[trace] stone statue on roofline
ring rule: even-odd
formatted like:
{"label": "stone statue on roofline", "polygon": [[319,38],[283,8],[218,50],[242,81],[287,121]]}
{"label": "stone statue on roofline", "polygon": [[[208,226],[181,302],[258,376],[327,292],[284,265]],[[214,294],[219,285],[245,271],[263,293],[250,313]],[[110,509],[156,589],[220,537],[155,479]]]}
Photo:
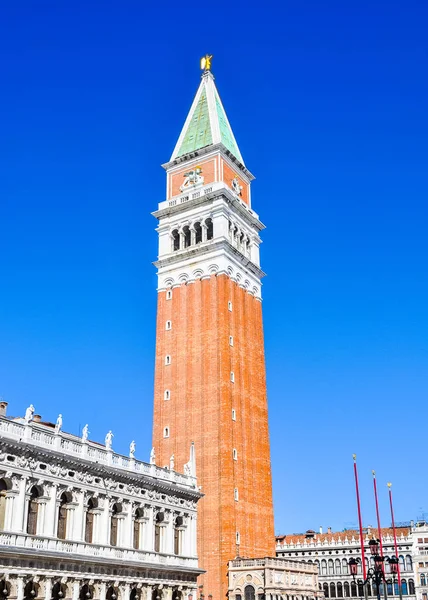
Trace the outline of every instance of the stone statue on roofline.
{"label": "stone statue on roofline", "polygon": [[83,427],[82,434],[82,442],[86,442],[88,438],[89,433],[90,433],[88,428],[88,424],[87,424]]}
{"label": "stone statue on roofline", "polygon": [[132,460],[133,459],[135,458],[136,444],[134,440],[130,443],[129,456]]}
{"label": "stone statue on roofline", "polygon": [[26,410],[24,418],[25,423],[28,424],[33,418],[35,410],[34,406],[31,403],[30,405]]}
{"label": "stone statue on roofline", "polygon": [[63,419],[62,418],[62,414],[59,414],[56,422],[55,429],[55,433],[57,434],[61,431]]}
{"label": "stone statue on roofline", "polygon": [[105,441],[105,445],[107,450],[111,450],[112,448],[112,442],[114,435],[111,430],[106,434]]}
{"label": "stone statue on roofline", "polygon": [[155,451],[154,447],[153,447],[150,454],[150,464],[156,464],[156,460]]}

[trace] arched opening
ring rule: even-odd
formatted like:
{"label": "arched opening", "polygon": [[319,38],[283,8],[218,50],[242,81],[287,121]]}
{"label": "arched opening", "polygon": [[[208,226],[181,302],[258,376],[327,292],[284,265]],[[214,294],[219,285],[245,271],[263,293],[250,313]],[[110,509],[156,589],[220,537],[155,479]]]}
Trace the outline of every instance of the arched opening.
{"label": "arched opening", "polygon": [[175,251],[180,249],[180,238],[179,233],[177,229],[176,229],[171,232],[172,242],[172,250]]}
{"label": "arched opening", "polygon": [[329,587],[327,583],[324,583],[323,586],[323,590],[325,598],[329,598]]}
{"label": "arched opening", "polygon": [[323,575],[327,575],[327,565],[326,560],[323,559],[321,562],[321,574]]}
{"label": "arched opening", "polygon": [[141,549],[142,545],[142,537],[143,523],[142,519],[144,516],[144,509],[140,507],[137,507],[134,514],[133,531],[133,545],[134,549]]}
{"label": "arched opening", "polygon": [[112,508],[111,514],[110,543],[111,546],[117,546],[118,540],[118,523],[119,519],[118,516],[121,512],[122,508],[119,503],[115,503]]}
{"label": "arched opening", "polygon": [[5,579],[1,579],[0,582],[0,597],[6,599],[10,594],[10,584]]}
{"label": "arched opening", "polygon": [[156,514],[155,522],[155,526],[154,537],[155,535],[154,544],[154,551],[156,552],[160,552],[162,546],[161,542],[162,526],[161,524],[164,520],[164,513],[160,512]]}
{"label": "arched opening", "polygon": [[37,531],[38,504],[38,499],[40,496],[40,492],[37,486],[33,486],[30,491],[30,495],[28,504],[27,527],[27,533],[31,535],[36,535]]}
{"label": "arched opening", "polygon": [[412,571],[413,567],[412,562],[412,558],[410,555],[406,555],[405,563],[406,567],[406,571]]}
{"label": "arched opening", "polygon": [[332,559],[329,559],[328,564],[328,571],[329,575],[334,575],[334,564]]}
{"label": "arched opening", "polygon": [[174,589],[172,595],[172,600],[183,600],[183,596],[182,591],[181,593],[178,589]]}
{"label": "arched opening", "polygon": [[345,582],[344,585],[344,596],[345,598],[349,598],[350,596],[350,589],[349,582]]}
{"label": "arched opening", "polygon": [[183,227],[184,241],[184,248],[186,248],[190,246],[191,244],[191,234],[189,226],[185,226]]}
{"label": "arched opening", "polygon": [[206,219],[205,223],[207,227],[207,240],[209,240],[213,239],[213,223],[211,218],[207,218],[209,219]]}
{"label": "arched opening", "polygon": [[357,597],[357,584],[355,582],[351,582],[351,597]]}
{"label": "arched opening", "polygon": [[401,582],[402,590],[402,595],[408,595],[408,587],[407,582],[404,578]]}
{"label": "arched opening", "polygon": [[387,592],[388,596],[392,596],[393,594],[393,587],[392,582],[393,581],[389,580],[387,582]]}
{"label": "arched opening", "polygon": [[342,570],[343,574],[348,574],[349,570],[348,569],[348,563],[346,559],[344,558],[342,561]]}
{"label": "arched opening", "polygon": [[94,520],[95,510],[98,506],[98,502],[96,498],[89,498],[87,505],[85,517],[85,542],[89,543],[93,543],[94,525]]}
{"label": "arched opening", "polygon": [[110,586],[107,591],[106,594],[106,600],[117,600],[118,596],[118,594],[116,590],[113,586]]}
{"label": "arched opening", "polygon": [[157,588],[155,588],[152,592],[152,600],[162,600],[162,590]]}
{"label": "arched opening", "polygon": [[137,588],[134,587],[130,592],[130,600],[139,600],[139,596]]}
{"label": "arched opening", "polygon": [[338,582],[337,585],[337,598],[343,598],[343,587],[341,582]]}
{"label": "arched opening", "polygon": [[425,573],[421,573],[420,576],[420,585],[424,587],[427,585],[426,582],[426,577]]}
{"label": "arched opening", "polygon": [[244,590],[244,596],[245,600],[255,600],[255,590],[253,586],[251,585],[246,585],[245,589]]}
{"label": "arched opening", "polygon": [[334,583],[330,583],[330,597],[332,598],[336,598],[336,588]]}
{"label": "arched opening", "polygon": [[54,585],[53,584],[51,595],[52,593],[52,599],[55,600],[60,600],[66,596],[66,592],[67,590],[65,585],[60,583],[58,580]]}
{"label": "arched opening", "polygon": [[415,593],[415,588],[414,581],[413,579],[409,579],[408,586],[408,590],[410,595],[414,595]]}
{"label": "arched opening", "polygon": [[336,559],[335,562],[335,573],[336,575],[340,575],[342,574],[341,563],[340,559]]}
{"label": "arched opening", "polygon": [[399,566],[400,572],[403,572],[405,569],[405,562],[404,557],[405,556],[401,555],[399,557]]}
{"label": "arched opening", "polygon": [[177,516],[174,523],[174,555],[178,555],[182,554],[182,536],[183,516]]}
{"label": "arched opening", "polygon": [[58,511],[57,537],[60,539],[66,539],[67,529],[67,507],[66,507],[68,503],[71,499],[65,491],[61,496]]}
{"label": "arched opening", "polygon": [[33,580],[29,580],[31,581],[28,581],[24,588],[24,600],[34,600],[38,595],[38,591],[39,587]]}
{"label": "arched opening", "polygon": [[3,530],[5,525],[6,498],[6,492],[7,494],[8,487],[7,483],[5,479],[0,479],[0,530]]}
{"label": "arched opening", "polygon": [[90,600],[93,596],[92,590],[90,586],[88,584],[84,584],[80,590],[79,595],[79,600]]}
{"label": "arched opening", "polygon": [[197,244],[202,242],[202,229],[201,224],[202,223],[198,222],[194,224],[195,234],[195,243]]}

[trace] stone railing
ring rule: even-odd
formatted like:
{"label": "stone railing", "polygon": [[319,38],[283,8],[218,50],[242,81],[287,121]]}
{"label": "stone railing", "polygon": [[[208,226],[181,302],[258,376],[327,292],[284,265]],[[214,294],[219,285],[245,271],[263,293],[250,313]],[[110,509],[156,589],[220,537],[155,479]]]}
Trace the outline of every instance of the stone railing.
{"label": "stone railing", "polygon": [[[290,550],[309,549],[322,546],[331,547],[341,547],[345,546],[354,547],[360,547],[360,542],[359,537],[345,537],[345,533],[343,538],[326,538],[322,540],[314,539],[306,540],[302,542],[299,541],[294,543],[277,542],[276,547],[277,550]],[[402,533],[397,535],[397,541],[400,543],[411,543],[411,537],[404,535]],[[382,537],[383,544],[391,544],[395,541],[392,535],[386,535]],[[365,535],[365,544],[367,547],[372,536]]]}
{"label": "stone railing", "polygon": [[80,458],[119,469],[147,475],[188,487],[196,488],[196,478],[163,468],[118,454],[105,448],[105,446],[79,438],[61,431],[57,433],[53,429],[34,422],[26,424],[0,417],[0,437],[7,438],[13,441],[21,441],[42,448],[64,453],[72,457]]}
{"label": "stone railing", "polygon": [[158,564],[166,566],[184,566],[190,568],[198,568],[197,558],[192,558],[167,554],[157,553],[149,551],[122,548],[65,540],[60,540],[52,538],[2,532],[0,535],[0,547],[13,547],[15,551],[20,548],[28,550],[32,549],[38,552],[54,552],[83,557],[91,557],[112,560],[116,559],[126,563],[141,563]]}
{"label": "stone railing", "polygon": [[317,565],[300,562],[287,559],[275,558],[263,558],[261,559],[236,559],[230,562],[233,568],[254,568],[258,567],[279,568],[290,571],[304,572],[314,574],[318,573]]}

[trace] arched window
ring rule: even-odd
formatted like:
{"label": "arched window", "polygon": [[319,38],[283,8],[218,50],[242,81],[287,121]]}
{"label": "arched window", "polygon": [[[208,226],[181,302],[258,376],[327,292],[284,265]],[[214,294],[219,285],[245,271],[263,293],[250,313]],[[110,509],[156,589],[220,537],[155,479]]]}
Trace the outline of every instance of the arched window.
{"label": "arched window", "polygon": [[5,525],[5,519],[6,499],[6,493],[8,489],[8,486],[5,480],[6,479],[0,479],[0,530],[3,530]]}
{"label": "arched window", "polygon": [[96,498],[89,498],[86,509],[85,520],[85,542],[89,543],[93,543],[94,517],[95,509],[97,508],[98,502]]}
{"label": "arched window", "polygon": [[348,567],[348,561],[344,558],[342,561],[342,570],[343,574],[348,574],[349,570]]}
{"label": "arched window", "polygon": [[200,222],[198,222],[194,224],[195,234],[195,243],[197,244],[202,242],[202,228]]}
{"label": "arched window", "polygon": [[79,595],[79,600],[90,600],[93,596],[92,588],[88,585],[84,584],[80,590]]}
{"label": "arched window", "polygon": [[321,574],[323,575],[327,575],[327,564],[325,559],[324,558],[321,562]]}
{"label": "arched window", "polygon": [[398,596],[400,592],[399,591],[399,585],[397,581],[395,581],[394,584],[394,595],[397,596]]}
{"label": "arched window", "polygon": [[52,596],[52,600],[61,600],[66,597],[67,587],[65,584],[62,584],[58,581],[53,585],[51,594]]}
{"label": "arched window", "polygon": [[421,573],[420,576],[420,584],[421,586],[425,586],[427,585],[426,582],[426,575],[423,573]]}
{"label": "arched window", "polygon": [[402,594],[404,595],[408,595],[408,587],[407,582],[404,578],[401,582],[402,590]]}
{"label": "arched window", "polygon": [[24,600],[34,600],[38,597],[39,585],[33,582],[35,581],[31,580],[25,585],[24,590]]}
{"label": "arched window", "polygon": [[156,514],[154,533],[155,536],[154,541],[154,551],[156,552],[160,552],[162,547],[161,538],[162,528],[161,524],[164,520],[164,513],[160,512]]}
{"label": "arched window", "polygon": [[185,226],[183,227],[184,241],[184,247],[186,248],[190,246],[191,244],[191,234],[189,226]]}
{"label": "arched window", "polygon": [[351,597],[357,597],[357,586],[355,582],[353,580],[351,583]]}
{"label": "arched window", "polygon": [[364,595],[364,588],[362,580],[359,580],[357,585],[358,587],[358,596],[360,596],[362,598]]}
{"label": "arched window", "polygon": [[[370,583],[367,583],[366,586],[367,590],[367,594],[369,597],[372,596],[371,586]],[[361,592],[361,596],[364,595],[364,587],[362,583],[360,582],[358,586],[359,596],[360,594],[360,590],[362,590]],[[373,593],[374,595],[374,592]]]}
{"label": "arched window", "polygon": [[327,583],[324,583],[323,585],[323,589],[325,598],[329,598],[329,587]]}
{"label": "arched window", "polygon": [[408,586],[409,584],[409,595],[414,595],[415,593],[415,588],[414,581],[413,579],[409,579]]}
{"label": "arched window", "polygon": [[174,555],[178,555],[182,554],[182,540],[183,528],[182,530],[183,524],[183,516],[177,516],[174,523]]}
{"label": "arched window", "polygon": [[330,597],[332,598],[336,598],[336,588],[334,582],[330,583]]}
{"label": "arched window", "polygon": [[410,555],[406,555],[405,563],[406,565],[406,571],[412,571],[413,567],[412,562],[412,558]]}
{"label": "arched window", "polygon": [[62,539],[66,539],[67,529],[67,510],[66,506],[71,499],[65,491],[61,496],[58,511],[57,538]]}
{"label": "arched window", "polygon": [[137,507],[134,514],[133,529],[133,545],[134,549],[142,549],[142,541],[143,525],[144,509],[141,507]]}
{"label": "arched window", "polygon": [[332,559],[329,559],[328,564],[328,571],[329,575],[334,575],[334,564]]}
{"label": "arched window", "polygon": [[401,555],[399,557],[399,566],[400,572],[403,572],[405,569],[405,562],[404,557],[405,556]]}
{"label": "arched window", "polygon": [[340,559],[336,559],[335,562],[335,573],[336,575],[340,575],[342,574],[341,563]]}
{"label": "arched window", "polygon": [[337,585],[337,597],[339,598],[343,598],[343,587],[341,582],[338,582]]}
{"label": "arched window", "polygon": [[164,400],[169,400],[170,398],[170,390],[165,390],[164,393]]}
{"label": "arched window", "polygon": [[38,504],[38,499],[40,495],[39,489],[35,485],[31,489],[28,507],[27,526],[27,533],[31,535],[36,535],[37,531]]}
{"label": "arched window", "polygon": [[245,600],[255,600],[255,590],[253,586],[251,585],[246,585],[245,589],[244,590],[244,596]]}
{"label": "arched window", "polygon": [[121,512],[122,508],[119,503],[115,503],[112,508],[111,514],[110,525],[110,546],[117,546],[118,542],[118,524],[119,518],[118,516]]}
{"label": "arched window", "polygon": [[388,596],[392,596],[393,594],[393,587],[392,582],[393,581],[389,580],[387,582],[387,592]]}
{"label": "arched window", "polygon": [[318,570],[318,574],[320,574],[320,565],[319,560],[315,560],[314,563],[317,566]]}
{"label": "arched window", "polygon": [[349,582],[345,582],[344,585],[344,594],[345,598],[349,598],[350,596],[350,589]]}
{"label": "arched window", "polygon": [[206,219],[205,223],[207,227],[207,240],[209,240],[213,239],[213,223],[211,218],[207,218],[209,219]]}
{"label": "arched window", "polygon": [[171,232],[172,239],[172,250],[175,251],[180,249],[180,238],[179,233],[177,229],[176,229]]}

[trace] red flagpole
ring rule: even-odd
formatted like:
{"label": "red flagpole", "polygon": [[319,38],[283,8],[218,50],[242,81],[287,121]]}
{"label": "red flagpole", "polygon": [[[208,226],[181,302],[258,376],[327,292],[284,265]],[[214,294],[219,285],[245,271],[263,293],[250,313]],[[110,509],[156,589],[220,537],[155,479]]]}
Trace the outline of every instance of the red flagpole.
{"label": "red flagpole", "polygon": [[358,513],[359,524],[360,536],[360,540],[362,560],[362,566],[364,581],[366,578],[366,566],[365,559],[364,538],[363,533],[361,511],[360,500],[358,480],[358,477],[356,461],[356,456],[354,453],[353,457],[354,463],[354,470],[356,489],[356,493]]}
{"label": "red flagpole", "polygon": [[[378,529],[378,534],[380,546],[380,554],[383,558],[383,552],[382,533],[381,528],[379,511],[378,498],[377,490],[376,475],[374,469],[372,472],[373,476],[374,492],[376,508],[377,521]],[[384,565],[382,563],[382,569],[384,569]]]}
{"label": "red flagpole", "polygon": [[[390,506],[391,513],[391,517],[393,532],[394,539],[395,553],[397,560],[399,561],[398,549],[395,524],[393,507],[392,496],[392,489],[391,491],[392,484],[388,483]],[[401,589],[401,580],[400,565],[398,561],[398,570],[397,574],[398,578],[399,589]]]}

